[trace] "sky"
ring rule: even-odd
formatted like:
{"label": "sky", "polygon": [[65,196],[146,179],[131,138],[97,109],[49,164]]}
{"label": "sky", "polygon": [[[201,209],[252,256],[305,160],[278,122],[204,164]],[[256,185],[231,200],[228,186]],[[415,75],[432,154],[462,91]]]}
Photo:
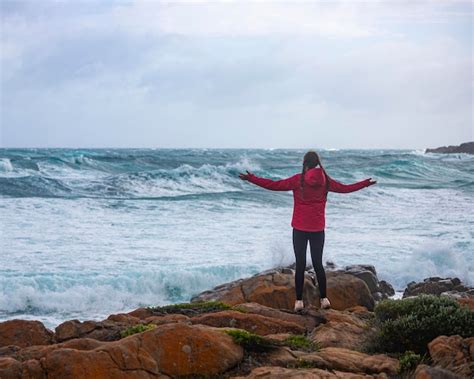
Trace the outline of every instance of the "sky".
{"label": "sky", "polygon": [[19,1],[1,0],[0,93],[1,114],[0,147],[68,147],[225,148],[372,148],[417,149],[474,141],[473,110],[473,51],[472,42],[473,6],[471,1],[434,0],[273,2],[215,1],[63,1],[49,0]]}

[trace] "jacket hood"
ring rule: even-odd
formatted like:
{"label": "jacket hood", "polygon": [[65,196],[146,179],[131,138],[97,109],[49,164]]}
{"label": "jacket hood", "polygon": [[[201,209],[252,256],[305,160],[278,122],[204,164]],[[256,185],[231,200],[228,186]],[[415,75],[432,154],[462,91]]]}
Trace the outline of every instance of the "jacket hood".
{"label": "jacket hood", "polygon": [[325,176],[321,168],[320,167],[317,167],[310,169],[305,173],[305,177],[304,178],[305,184],[307,184],[311,186],[315,186],[324,185],[326,180]]}

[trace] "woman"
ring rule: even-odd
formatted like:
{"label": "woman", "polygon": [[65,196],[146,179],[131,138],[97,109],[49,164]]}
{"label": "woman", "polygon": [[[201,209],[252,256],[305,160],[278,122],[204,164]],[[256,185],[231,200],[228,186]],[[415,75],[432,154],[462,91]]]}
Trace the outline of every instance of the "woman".
{"label": "woman", "polygon": [[285,179],[275,181],[257,176],[247,171],[247,175],[240,172],[239,177],[266,189],[278,191],[293,191],[294,205],[291,225],[293,229],[293,244],[296,261],[295,280],[296,299],[294,310],[298,311],[304,308],[303,296],[304,273],[306,265],[306,253],[308,240],[310,244],[311,258],[318,282],[320,294],[320,308],[330,308],[330,302],[326,295],[326,277],[322,262],[322,258],[325,236],[325,208],[328,192],[350,193],[377,183],[370,178],[351,184],[343,184],[329,177],[322,166],[319,155],[314,151],[309,151],[304,156],[302,172]]}

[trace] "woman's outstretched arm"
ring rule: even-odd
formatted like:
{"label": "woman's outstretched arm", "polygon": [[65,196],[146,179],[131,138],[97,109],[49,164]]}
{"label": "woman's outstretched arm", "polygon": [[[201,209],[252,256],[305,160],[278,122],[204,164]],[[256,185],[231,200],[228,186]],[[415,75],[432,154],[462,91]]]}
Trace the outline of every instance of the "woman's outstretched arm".
{"label": "woman's outstretched arm", "polygon": [[264,178],[259,177],[247,171],[247,174],[240,173],[239,176],[242,180],[246,180],[263,188],[276,191],[286,191],[294,189],[297,184],[297,180],[298,174],[296,174],[288,178],[280,180],[275,181],[270,179]]}
{"label": "woman's outstretched arm", "polygon": [[329,191],[331,192],[346,193],[354,192],[366,187],[367,187],[376,183],[376,181],[374,181],[370,178],[351,184],[344,184],[337,181],[329,177]]}

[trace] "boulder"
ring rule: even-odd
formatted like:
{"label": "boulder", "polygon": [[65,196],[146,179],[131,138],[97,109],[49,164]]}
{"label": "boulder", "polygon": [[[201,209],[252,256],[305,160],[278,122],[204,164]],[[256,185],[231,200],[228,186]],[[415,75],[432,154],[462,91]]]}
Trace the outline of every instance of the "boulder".
{"label": "boulder", "polygon": [[375,267],[372,265],[357,264],[353,265],[349,265],[344,267],[344,269],[337,269],[332,271],[336,272],[340,272],[355,276],[364,281],[367,285],[375,301],[378,301],[382,299],[385,299],[395,294],[393,287],[387,282],[383,280],[378,279]]}
{"label": "boulder", "polygon": [[470,378],[474,377],[474,337],[464,338],[458,335],[454,335],[452,336],[439,336],[430,342],[428,345],[429,352],[435,366],[438,366],[459,375]]}
{"label": "boulder", "polygon": [[379,376],[359,374],[337,371],[328,371],[317,368],[306,368],[302,369],[267,366],[262,366],[252,370],[250,374],[246,376],[235,377],[235,379],[242,379],[244,378],[249,379],[260,378],[283,379],[291,378],[296,379],[305,379],[328,378],[348,378],[355,379],[378,378],[386,378],[386,375]]}
{"label": "boulder", "polygon": [[308,364],[314,365],[315,367],[333,370],[363,374],[375,374],[384,373],[388,375],[394,375],[398,374],[399,364],[398,360],[387,356],[383,354],[371,355],[343,348],[333,347],[322,348],[319,352],[297,354],[298,358]]}
{"label": "boulder", "polygon": [[153,316],[149,317],[144,320],[143,321],[148,324],[162,325],[162,324],[178,322],[184,322],[188,321],[191,317],[181,314],[167,314],[169,315],[159,316]]}
{"label": "boulder", "polygon": [[42,322],[36,321],[21,320],[15,319],[0,323],[0,348],[9,345],[15,345],[19,347],[25,347],[35,345],[45,345],[53,343],[53,332],[43,326]]}
{"label": "boulder", "polygon": [[[235,366],[243,357],[243,348],[234,343],[233,339],[221,330],[203,325],[188,325],[184,323],[173,323],[159,326],[154,329],[142,333],[138,333],[114,342],[101,342],[94,340],[73,340],[60,344],[44,346],[40,350],[18,355],[17,359],[6,357],[0,358],[0,378],[9,379],[24,377],[56,379],[71,378],[80,379],[96,378],[113,379],[164,378],[182,376],[210,376],[217,375]],[[27,376],[28,371],[31,375]]]}
{"label": "boulder", "polygon": [[234,310],[242,311],[246,313],[258,314],[264,316],[294,323],[300,325],[304,326],[307,331],[310,331],[324,320],[324,316],[317,317],[313,314],[304,313],[298,314],[288,311],[280,310],[253,302],[245,303],[234,306]]}
{"label": "boulder", "polygon": [[1,358],[0,359],[0,378],[5,379],[19,379],[21,378],[22,368],[22,364],[16,360],[12,358],[8,357],[3,357]]}
{"label": "boulder", "polygon": [[[200,301],[213,300],[222,301],[232,305],[248,302],[254,302],[271,308],[293,310],[295,301],[294,274],[283,268],[273,270],[267,273],[259,274],[247,279],[240,279],[234,282],[224,284],[194,296],[191,301]],[[342,310],[357,305],[365,306],[368,310],[373,310],[374,300],[366,283],[355,276],[335,271],[328,271],[326,275],[327,281],[327,294],[333,308]],[[313,282],[312,276],[306,272],[304,285],[303,298],[306,306],[314,305],[319,307],[319,291],[317,282]]]}
{"label": "boulder", "polygon": [[[403,298],[411,296],[416,296],[422,294],[440,295],[444,293],[447,295],[451,294],[454,297],[474,297],[474,288],[469,287],[462,284],[459,278],[452,278],[430,277],[425,279],[421,282],[417,282],[413,281],[407,284],[407,286],[403,294]],[[453,293],[459,294],[457,296]]]}
{"label": "boulder", "polygon": [[138,317],[131,316],[130,314],[118,314],[109,316],[108,319],[101,321],[86,321],[82,322],[78,320],[69,320],[57,326],[55,330],[55,342],[61,342],[75,338],[90,338],[102,341],[113,341],[121,338],[121,332],[129,327],[136,325],[142,322]]}
{"label": "boulder", "polygon": [[302,326],[293,322],[281,320],[271,317],[263,316],[258,314],[244,313],[232,310],[228,310],[224,311],[216,312],[193,317],[190,321],[193,324],[200,324],[218,327],[227,327],[243,329],[256,334],[261,335],[283,333],[304,334],[305,328]]}
{"label": "boulder", "polygon": [[438,367],[432,367],[425,364],[419,364],[415,370],[414,375],[413,375],[415,379],[463,379],[463,377],[453,373],[451,371]]}
{"label": "boulder", "polygon": [[[310,333],[309,337],[312,341],[317,343],[322,347],[340,347],[348,349],[357,350],[363,349],[364,344],[371,335],[376,332],[375,327],[369,325],[368,320],[364,312],[355,312],[328,310],[325,314],[326,322],[319,325]],[[373,313],[369,312],[373,319]]]}
{"label": "boulder", "polygon": [[374,308],[375,302],[366,283],[355,276],[343,273],[335,272],[329,272],[326,274],[327,282],[327,296],[331,303],[331,308],[339,310],[343,310],[357,305],[361,305],[372,311]]}

